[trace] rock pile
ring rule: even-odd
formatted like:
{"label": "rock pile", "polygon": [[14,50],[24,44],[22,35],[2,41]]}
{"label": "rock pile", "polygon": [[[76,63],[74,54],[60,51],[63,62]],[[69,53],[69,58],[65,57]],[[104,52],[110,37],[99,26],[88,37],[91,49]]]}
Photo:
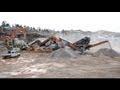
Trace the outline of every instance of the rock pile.
{"label": "rock pile", "polygon": [[120,54],[114,50],[112,49],[104,48],[99,50],[92,55],[97,56],[102,56],[100,55],[104,56],[115,57],[120,57]]}
{"label": "rock pile", "polygon": [[70,48],[66,46],[65,48],[61,48],[52,52],[50,55],[50,57],[55,58],[59,58],[57,59],[62,58],[76,58],[79,54],[78,53],[74,51]]}

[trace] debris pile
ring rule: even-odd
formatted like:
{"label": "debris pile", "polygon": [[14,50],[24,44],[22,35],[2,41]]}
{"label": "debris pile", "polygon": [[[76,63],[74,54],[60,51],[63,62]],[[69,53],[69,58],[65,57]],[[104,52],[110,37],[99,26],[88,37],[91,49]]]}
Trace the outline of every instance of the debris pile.
{"label": "debris pile", "polygon": [[104,56],[115,57],[120,57],[120,54],[114,50],[112,49],[105,48],[101,49],[94,53],[93,56],[102,56],[100,55]]}

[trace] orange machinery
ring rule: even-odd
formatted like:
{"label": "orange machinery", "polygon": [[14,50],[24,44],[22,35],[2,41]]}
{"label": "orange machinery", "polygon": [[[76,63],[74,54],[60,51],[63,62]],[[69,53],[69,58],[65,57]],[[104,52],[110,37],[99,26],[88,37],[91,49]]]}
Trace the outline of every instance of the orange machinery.
{"label": "orange machinery", "polygon": [[13,42],[15,37],[16,37],[18,33],[23,33],[24,35],[24,39],[26,39],[26,31],[27,33],[26,29],[22,28],[16,28],[14,31],[13,29],[10,35],[5,35],[3,38],[4,41],[6,46],[9,47],[9,43],[11,47],[12,45],[13,47]]}

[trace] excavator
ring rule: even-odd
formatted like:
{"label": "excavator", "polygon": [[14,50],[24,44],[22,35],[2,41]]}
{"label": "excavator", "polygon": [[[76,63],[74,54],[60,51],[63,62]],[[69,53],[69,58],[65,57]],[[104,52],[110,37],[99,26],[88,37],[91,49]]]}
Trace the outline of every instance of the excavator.
{"label": "excavator", "polygon": [[10,35],[5,35],[3,38],[4,43],[7,48],[10,49],[8,48],[12,48],[18,45],[15,43],[15,39],[17,38],[17,35],[22,33],[24,36],[24,41],[26,38],[26,30],[22,28],[16,28],[14,31],[13,29]]}
{"label": "excavator", "polygon": [[27,47],[24,47],[28,45],[24,43],[26,42],[22,41],[20,41],[17,37],[18,33],[20,33],[24,34],[24,40],[26,39],[26,30],[23,28],[17,28],[14,30],[12,30],[11,34],[7,35],[4,36],[3,39],[5,47],[9,50],[8,51],[6,54],[2,54],[3,58],[7,58],[6,57],[8,58],[13,57],[20,56],[20,53],[19,53],[21,49],[25,48]]}

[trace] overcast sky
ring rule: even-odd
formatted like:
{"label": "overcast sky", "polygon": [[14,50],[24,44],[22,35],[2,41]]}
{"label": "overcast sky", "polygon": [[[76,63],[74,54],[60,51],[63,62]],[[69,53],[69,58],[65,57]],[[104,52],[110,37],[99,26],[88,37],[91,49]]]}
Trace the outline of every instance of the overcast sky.
{"label": "overcast sky", "polygon": [[17,24],[33,26],[37,28],[39,27],[44,28],[52,29],[57,30],[63,30],[61,29],[69,30],[73,29],[76,30],[80,29],[86,31],[90,31],[105,30],[109,31],[120,32],[120,12],[0,12],[0,23],[5,20],[6,21],[11,25],[13,24]]}

